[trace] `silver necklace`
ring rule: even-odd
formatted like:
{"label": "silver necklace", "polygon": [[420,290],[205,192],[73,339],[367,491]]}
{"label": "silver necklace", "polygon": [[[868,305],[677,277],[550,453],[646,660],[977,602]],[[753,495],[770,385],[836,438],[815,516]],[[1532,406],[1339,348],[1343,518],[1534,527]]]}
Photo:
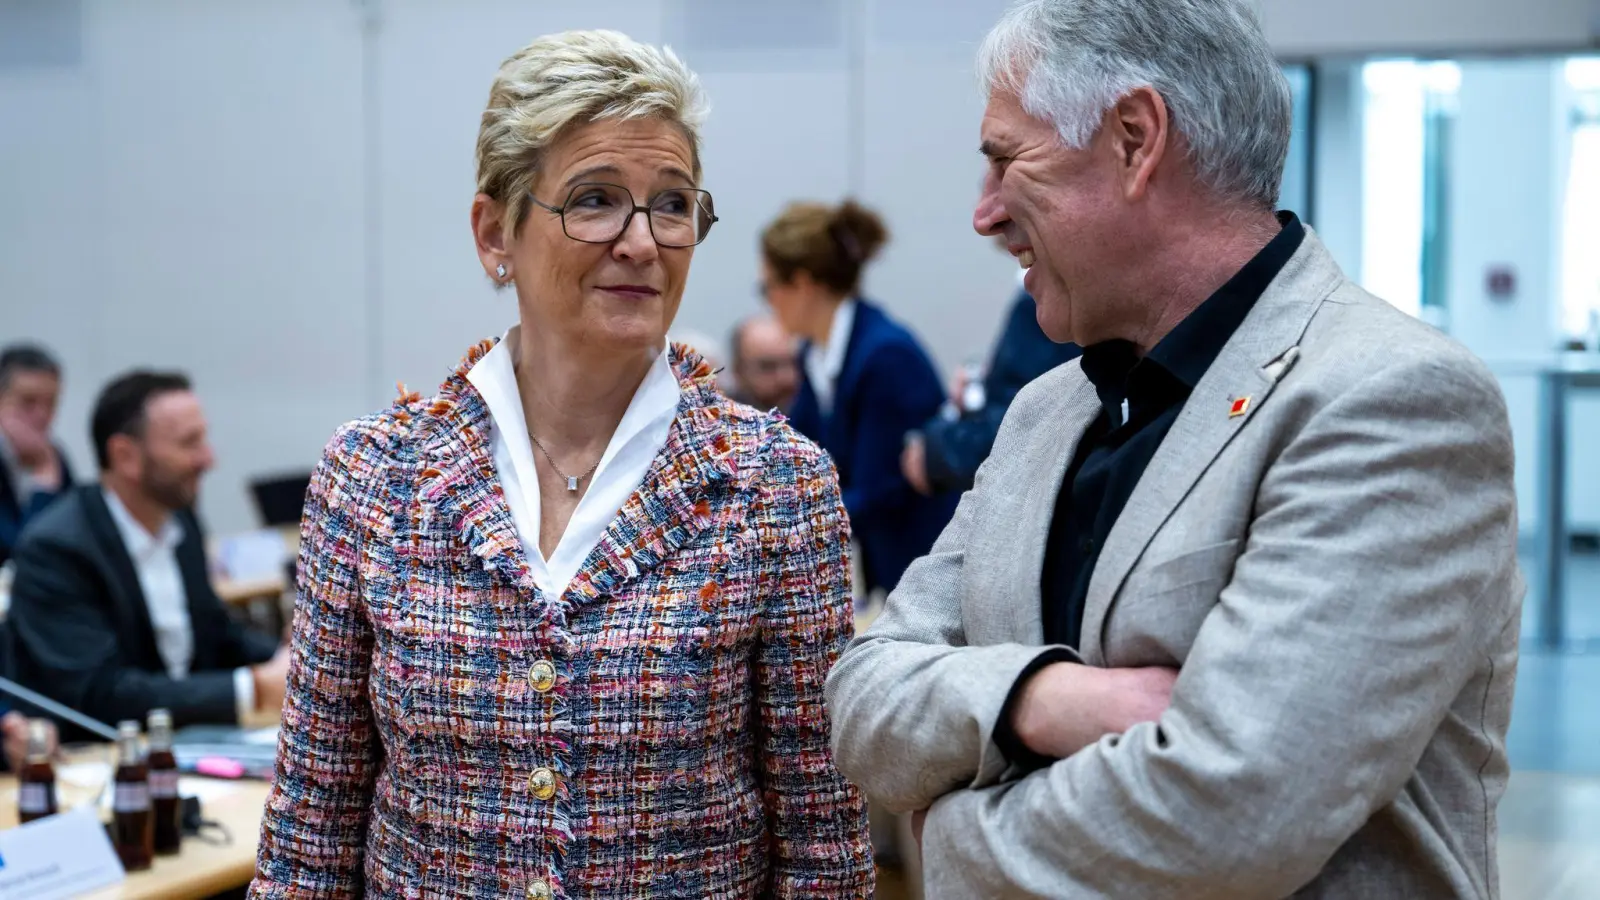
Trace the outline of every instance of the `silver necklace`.
{"label": "silver necklace", "polygon": [[546,447],[529,431],[528,436],[544,455],[553,471],[565,481],[569,492],[578,492],[580,481],[591,477],[597,470],[601,460],[599,460],[586,472],[578,476],[573,476],[563,473]]}

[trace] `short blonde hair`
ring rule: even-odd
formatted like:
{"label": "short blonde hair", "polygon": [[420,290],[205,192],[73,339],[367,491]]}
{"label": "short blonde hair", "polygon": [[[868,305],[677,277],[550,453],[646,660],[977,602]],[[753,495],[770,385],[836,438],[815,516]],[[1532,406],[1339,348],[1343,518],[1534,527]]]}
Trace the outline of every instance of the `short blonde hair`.
{"label": "short blonde hair", "polygon": [[476,151],[478,191],[504,204],[504,228],[515,235],[530,206],[529,197],[543,155],[568,127],[606,119],[623,120],[656,117],[682,128],[690,143],[696,185],[701,177],[699,130],[708,110],[698,77],[668,48],[648,46],[614,30],[569,31],[540,37],[511,56],[501,66],[492,85],[488,103],[482,115]]}

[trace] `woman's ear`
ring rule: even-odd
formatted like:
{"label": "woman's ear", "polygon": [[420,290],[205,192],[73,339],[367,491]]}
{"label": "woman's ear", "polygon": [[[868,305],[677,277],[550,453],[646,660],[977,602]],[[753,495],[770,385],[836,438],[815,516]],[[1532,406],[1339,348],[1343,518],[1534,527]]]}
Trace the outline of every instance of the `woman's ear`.
{"label": "woman's ear", "polygon": [[471,210],[471,225],[479,257],[487,275],[498,284],[506,284],[513,276],[507,236],[504,226],[504,206],[486,194],[480,193],[474,197]]}

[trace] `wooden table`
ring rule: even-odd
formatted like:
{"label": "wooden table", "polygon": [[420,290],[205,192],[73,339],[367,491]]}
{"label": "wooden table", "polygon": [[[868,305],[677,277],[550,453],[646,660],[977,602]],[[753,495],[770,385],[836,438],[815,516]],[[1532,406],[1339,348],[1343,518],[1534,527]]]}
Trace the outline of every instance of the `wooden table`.
{"label": "wooden table", "polygon": [[[85,895],[85,900],[192,900],[247,885],[254,874],[261,817],[269,786],[265,782],[242,780],[221,783],[233,789],[229,794],[203,801],[203,818],[221,823],[231,834],[232,843],[220,846],[186,835],[181,854],[170,857],[157,857],[152,869],[129,874],[123,883]],[[0,776],[0,830],[17,825],[18,790],[14,776]],[[93,801],[97,792],[62,783],[59,796],[64,809]],[[109,748],[97,747],[69,752],[68,761],[105,762],[109,757]],[[215,829],[209,829],[206,837],[216,838]]]}

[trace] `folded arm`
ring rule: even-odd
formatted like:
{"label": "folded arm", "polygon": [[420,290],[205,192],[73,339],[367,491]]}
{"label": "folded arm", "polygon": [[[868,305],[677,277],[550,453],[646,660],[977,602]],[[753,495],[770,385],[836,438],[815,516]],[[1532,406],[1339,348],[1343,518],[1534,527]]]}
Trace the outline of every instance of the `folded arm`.
{"label": "folded arm", "polygon": [[1515,504],[1509,429],[1497,387],[1478,367],[1435,364],[1400,366],[1375,374],[1319,412],[1283,451],[1261,485],[1248,545],[1186,660],[1169,709],[1156,724],[1141,724],[1005,787],[953,792],[932,807],[924,835],[927,880],[962,896],[1101,896],[1266,898],[1286,896],[1313,879],[1339,847],[1400,792],[1436,730],[1491,645],[1515,626],[1521,584],[1515,573]]}
{"label": "folded arm", "polygon": [[[827,681],[829,708],[833,721],[835,755],[842,771],[875,801],[894,811],[920,810],[954,788],[993,783],[1009,766],[993,739],[996,721],[1013,683],[1026,667],[1050,648],[1012,644],[971,647],[962,616],[962,585],[965,554],[973,525],[985,518],[987,465],[978,472],[974,490],[963,497],[951,522],[928,555],[912,563],[871,629],[853,641]],[[1017,429],[1008,423],[997,442],[996,459],[1020,451]]]}

